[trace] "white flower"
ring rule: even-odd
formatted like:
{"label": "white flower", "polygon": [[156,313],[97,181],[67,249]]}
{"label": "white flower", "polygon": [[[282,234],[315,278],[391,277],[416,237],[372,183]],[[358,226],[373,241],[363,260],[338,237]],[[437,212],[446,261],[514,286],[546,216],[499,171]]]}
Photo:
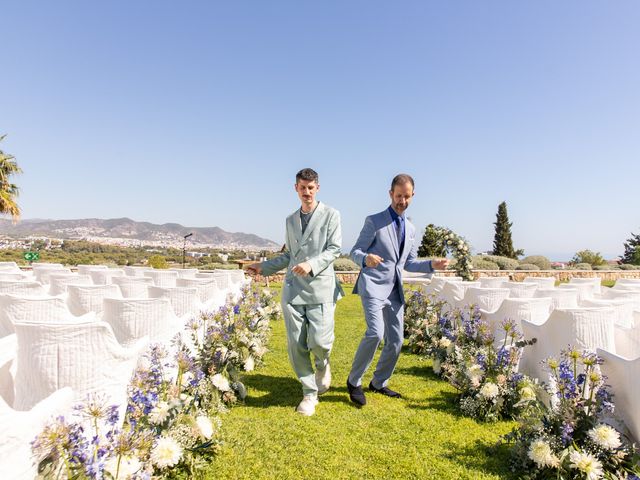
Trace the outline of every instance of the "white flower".
{"label": "white flower", "polygon": [[196,418],[196,423],[200,432],[202,438],[206,440],[212,439],[213,431],[213,426],[211,421],[208,416],[201,415]]}
{"label": "white flower", "polygon": [[169,437],[163,437],[159,437],[151,452],[151,462],[156,466],[160,468],[170,467],[176,465],[180,460],[182,456],[182,449],[176,441]]}
{"label": "white flower", "polygon": [[439,341],[439,346],[442,348],[447,349],[451,344],[452,343],[451,340],[446,337],[442,337]]}
{"label": "white flower", "polygon": [[142,463],[136,457],[130,456],[122,456],[118,465],[118,455],[111,457],[105,462],[105,471],[111,475],[114,480],[126,480],[130,478],[141,469]]}
{"label": "white flower", "polygon": [[437,358],[433,360],[432,370],[433,369],[434,374],[440,374],[441,370],[441,361]]}
{"label": "white flower", "polygon": [[557,467],[559,464],[559,460],[552,452],[550,445],[542,439],[538,439],[531,443],[528,453],[528,457],[540,468],[549,467]]}
{"label": "white flower", "polygon": [[183,387],[184,387],[188,386],[191,381],[194,377],[192,373],[190,372],[186,372],[184,373],[183,373],[181,382],[182,386]]}
{"label": "white flower", "polygon": [[621,446],[620,435],[615,429],[607,425],[601,424],[588,431],[588,435],[593,442],[604,449],[609,450],[615,450]]}
{"label": "white flower", "polygon": [[255,367],[255,363],[253,357],[249,356],[245,361],[244,363],[244,367],[245,371],[253,371]]}
{"label": "white flower", "polygon": [[577,469],[586,475],[587,480],[596,480],[603,477],[602,463],[593,456],[587,453],[582,453],[575,450],[570,452],[570,467]]}
{"label": "white flower", "polygon": [[521,400],[527,401],[536,399],[536,395],[534,390],[533,388],[529,386],[525,386],[519,390],[519,395],[520,393]]}
{"label": "white flower", "polygon": [[167,419],[169,415],[170,410],[170,406],[167,402],[161,401],[153,408],[149,414],[149,421],[153,424],[158,425],[164,423]]}
{"label": "white flower", "polygon": [[223,392],[225,392],[230,390],[230,386],[229,382],[227,378],[220,374],[216,374],[212,377],[211,381],[214,386],[219,390]]}
{"label": "white flower", "polygon": [[479,391],[480,395],[489,400],[493,399],[499,395],[499,387],[495,384],[491,382],[486,382]]}
{"label": "white flower", "polygon": [[474,379],[478,380],[483,377],[484,372],[481,365],[477,364],[473,364],[467,369],[466,373],[467,377],[473,381]]}

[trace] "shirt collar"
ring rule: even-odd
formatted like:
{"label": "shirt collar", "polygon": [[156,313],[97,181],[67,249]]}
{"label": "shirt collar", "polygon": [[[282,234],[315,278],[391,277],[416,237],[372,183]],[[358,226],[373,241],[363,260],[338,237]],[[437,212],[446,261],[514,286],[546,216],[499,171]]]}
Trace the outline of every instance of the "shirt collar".
{"label": "shirt collar", "polygon": [[404,215],[398,215],[396,211],[390,206],[389,205],[388,209],[393,221],[396,222],[399,217],[403,222],[405,220]]}

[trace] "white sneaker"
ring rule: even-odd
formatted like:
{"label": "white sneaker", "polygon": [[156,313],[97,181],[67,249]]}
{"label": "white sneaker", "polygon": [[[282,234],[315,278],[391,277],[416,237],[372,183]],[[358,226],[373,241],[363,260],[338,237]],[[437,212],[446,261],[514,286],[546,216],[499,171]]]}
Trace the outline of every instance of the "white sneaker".
{"label": "white sneaker", "polygon": [[316,370],[315,375],[316,384],[318,389],[318,395],[321,395],[327,392],[330,387],[331,383],[331,372],[329,363],[327,362],[325,369],[320,369]]}
{"label": "white sneaker", "polygon": [[318,403],[317,395],[309,394],[311,395],[305,395],[300,403],[296,409],[296,413],[297,412],[305,416],[312,416],[315,412],[315,408]]}

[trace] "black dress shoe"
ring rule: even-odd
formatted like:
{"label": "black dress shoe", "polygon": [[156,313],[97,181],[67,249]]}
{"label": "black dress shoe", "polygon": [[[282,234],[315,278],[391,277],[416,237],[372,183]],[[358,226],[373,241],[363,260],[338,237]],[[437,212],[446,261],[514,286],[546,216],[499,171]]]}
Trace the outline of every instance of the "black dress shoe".
{"label": "black dress shoe", "polygon": [[369,390],[378,393],[388,396],[392,398],[401,398],[402,396],[401,394],[390,389],[386,387],[382,387],[381,389],[375,388],[371,381],[369,385]]}
{"label": "black dress shoe", "polygon": [[363,390],[361,386],[352,386],[347,379],[347,387],[349,394],[350,400],[354,403],[359,406],[364,406],[366,403],[366,398],[364,394]]}

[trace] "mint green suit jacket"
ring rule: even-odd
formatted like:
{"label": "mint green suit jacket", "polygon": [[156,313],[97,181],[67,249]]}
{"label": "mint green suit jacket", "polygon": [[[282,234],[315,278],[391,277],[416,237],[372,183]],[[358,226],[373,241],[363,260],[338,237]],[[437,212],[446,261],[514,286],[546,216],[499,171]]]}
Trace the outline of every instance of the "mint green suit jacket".
{"label": "mint green suit jacket", "polygon": [[[342,241],[339,211],[319,202],[303,235],[300,217],[300,208],[286,218],[286,251],[277,257],[261,263],[262,274],[267,276],[286,268],[287,270],[282,292],[282,302],[302,305],[311,304],[334,303],[343,296],[343,292],[334,272],[333,263],[340,255]],[[296,265],[305,261],[311,265],[311,271],[310,275],[302,277],[292,273],[291,269]]]}

